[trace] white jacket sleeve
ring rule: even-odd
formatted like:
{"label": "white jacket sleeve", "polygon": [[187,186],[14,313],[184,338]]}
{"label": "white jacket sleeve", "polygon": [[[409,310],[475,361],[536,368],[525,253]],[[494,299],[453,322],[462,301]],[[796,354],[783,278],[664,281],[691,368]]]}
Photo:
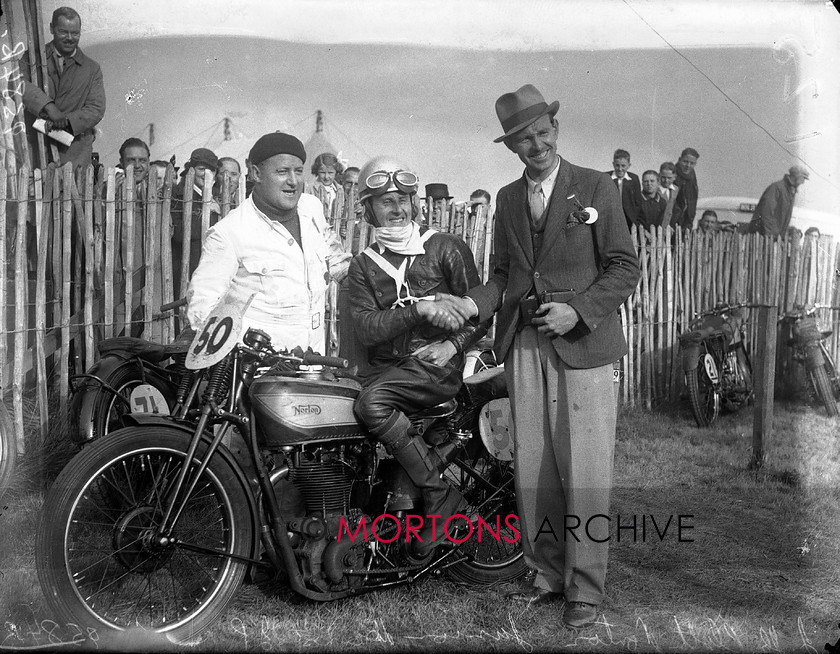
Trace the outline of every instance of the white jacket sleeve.
{"label": "white jacket sleeve", "polygon": [[191,278],[187,297],[188,301],[187,318],[192,328],[197,329],[202,325],[210,312],[222,296],[228,291],[231,281],[238,271],[239,263],[235,247],[226,235],[215,228],[211,228],[208,232],[203,248],[199,264]]}

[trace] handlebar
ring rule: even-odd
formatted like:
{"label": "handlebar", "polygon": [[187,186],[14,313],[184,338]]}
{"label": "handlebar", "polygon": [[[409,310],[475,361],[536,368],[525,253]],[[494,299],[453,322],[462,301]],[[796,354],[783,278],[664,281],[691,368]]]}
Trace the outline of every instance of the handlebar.
{"label": "handlebar", "polygon": [[742,303],[730,304],[721,304],[711,309],[701,312],[695,313],[694,318],[695,320],[702,317],[708,316],[719,315],[735,309],[746,308],[754,308],[755,305],[748,303]]}
{"label": "handlebar", "polygon": [[187,299],[188,298],[184,297],[169,303],[161,305],[159,309],[161,313],[162,313],[178,308],[187,304]]}
{"label": "handlebar", "polygon": [[786,318],[790,319],[801,318],[813,315],[817,311],[821,309],[840,310],[840,306],[836,306],[818,303],[810,305],[795,306],[793,310],[785,313],[780,317],[780,320]]}
{"label": "handlebar", "polygon": [[345,358],[329,356],[324,356],[311,352],[305,352],[301,362],[305,365],[320,365],[338,368],[349,368],[349,361]]}

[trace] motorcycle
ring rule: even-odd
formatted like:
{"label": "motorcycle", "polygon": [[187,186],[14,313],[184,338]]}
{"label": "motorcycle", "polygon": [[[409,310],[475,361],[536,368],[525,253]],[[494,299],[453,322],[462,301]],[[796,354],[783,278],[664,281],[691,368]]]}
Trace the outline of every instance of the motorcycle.
{"label": "motorcycle", "polygon": [[[194,378],[184,366],[187,348],[195,332],[185,329],[173,343],[165,345],[134,337],[123,336],[106,339],[98,344],[100,359],[83,374],[71,376],[72,399],[70,405],[70,437],[77,445],[82,446],[122,426],[122,417],[127,414],[148,412],[178,415],[183,418],[188,407],[184,401]],[[183,299],[161,306],[161,313],[181,306],[187,302]]]}
{"label": "motorcycle", "polygon": [[787,344],[793,348],[793,359],[804,367],[810,394],[825,407],[828,416],[838,415],[837,400],[840,395],[840,381],[832,357],[825,344],[825,339],[832,334],[831,330],[821,330],[817,322],[816,311],[831,306],[815,304],[809,307],[805,306],[795,307],[794,311],[785,314],[779,319],[791,327],[791,337]]}
{"label": "motorcycle", "polygon": [[691,322],[689,331],[679,335],[682,363],[692,412],[699,427],[710,427],[718,417],[722,406],[734,412],[748,402],[753,393],[751,364],[744,344],[746,329],[741,309],[749,306],[744,304],[734,305],[722,304],[700,314]]}
{"label": "motorcycle", "polygon": [[412,416],[444,478],[462,493],[465,503],[459,514],[438,527],[446,530],[444,544],[418,561],[409,546],[424,519],[421,494],[400,466],[354,417],[353,406],[361,385],[341,372],[346,360],[305,353],[274,352],[266,333],[249,329],[239,344],[242,314],[223,301],[191,342],[184,366],[197,373],[188,395],[202,395],[185,417],[138,413],[123,416],[130,425],[88,445],[64,468],[45,500],[37,541],[37,571],[48,605],[64,621],[112,635],[118,645],[123,631],[141,628],[175,643],[192,637],[216,622],[247,577],[271,575],[311,601],[331,601],[415,581],[441,570],[460,582],[482,585],[517,579],[526,573],[515,506],[509,405],[501,366],[472,374],[454,399]]}

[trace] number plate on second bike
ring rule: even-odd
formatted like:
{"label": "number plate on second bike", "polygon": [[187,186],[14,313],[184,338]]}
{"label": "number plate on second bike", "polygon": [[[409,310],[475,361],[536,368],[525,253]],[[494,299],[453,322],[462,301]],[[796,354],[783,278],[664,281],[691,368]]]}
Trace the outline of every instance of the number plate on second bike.
{"label": "number plate on second bike", "polygon": [[169,408],[165,398],[159,390],[149,384],[141,384],[132,389],[129,399],[131,413],[146,413],[169,414]]}

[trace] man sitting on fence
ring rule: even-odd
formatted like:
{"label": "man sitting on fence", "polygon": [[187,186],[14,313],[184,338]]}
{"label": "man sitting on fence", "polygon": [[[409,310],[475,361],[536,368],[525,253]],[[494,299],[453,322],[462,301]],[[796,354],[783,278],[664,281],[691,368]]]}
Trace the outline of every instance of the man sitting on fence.
{"label": "man sitting on fence", "polygon": [[94,129],[104,116],[106,101],[102,74],[99,64],[82,53],[78,45],[81,29],[81,19],[77,11],[69,7],[60,7],[53,12],[50,28],[53,40],[46,45],[46,71],[51,95],[47,94],[31,81],[26,83],[22,100],[26,109],[37,117],[46,120],[46,130],[64,130],[73,135],[73,140],[69,147],[50,138],[49,143],[57,148],[61,165],[71,161],[74,169],[91,164],[92,146],[95,137]]}
{"label": "man sitting on fence", "polygon": [[[439,515],[441,525],[456,511],[461,495],[443,481],[428,454],[428,448],[406,415],[454,398],[461,385],[464,351],[487,331],[473,322],[450,334],[444,328],[455,328],[430,300],[437,293],[462,294],[480,282],[471,252],[460,237],[428,229],[413,222],[420,210],[415,201],[418,185],[417,176],[400,163],[381,156],[363,165],[359,177],[359,197],[365,209],[365,218],[375,226],[376,242],[354,258],[349,271],[351,313],[355,334],[368,351],[363,365],[364,388],[356,403],[355,412],[369,430],[400,463],[423,495],[425,515]],[[420,559],[435,549],[431,519],[420,531],[421,542],[412,542],[412,553]],[[445,536],[440,529],[434,534],[437,540]]]}
{"label": "man sitting on fence", "polygon": [[293,135],[276,132],[262,136],[251,149],[249,156],[254,183],[252,195],[208,231],[199,263],[189,284],[187,317],[193,328],[199,329],[214,306],[230,290],[237,290],[243,297],[257,293],[243,318],[244,328],[255,327],[268,333],[276,349],[291,349],[298,346],[323,353],[325,345],[324,315],[326,291],[330,276],[339,281],[345,277],[350,257],[344,251],[336,236],[326,223],[321,202],[312,195],[302,194],[305,156],[304,145]]}

